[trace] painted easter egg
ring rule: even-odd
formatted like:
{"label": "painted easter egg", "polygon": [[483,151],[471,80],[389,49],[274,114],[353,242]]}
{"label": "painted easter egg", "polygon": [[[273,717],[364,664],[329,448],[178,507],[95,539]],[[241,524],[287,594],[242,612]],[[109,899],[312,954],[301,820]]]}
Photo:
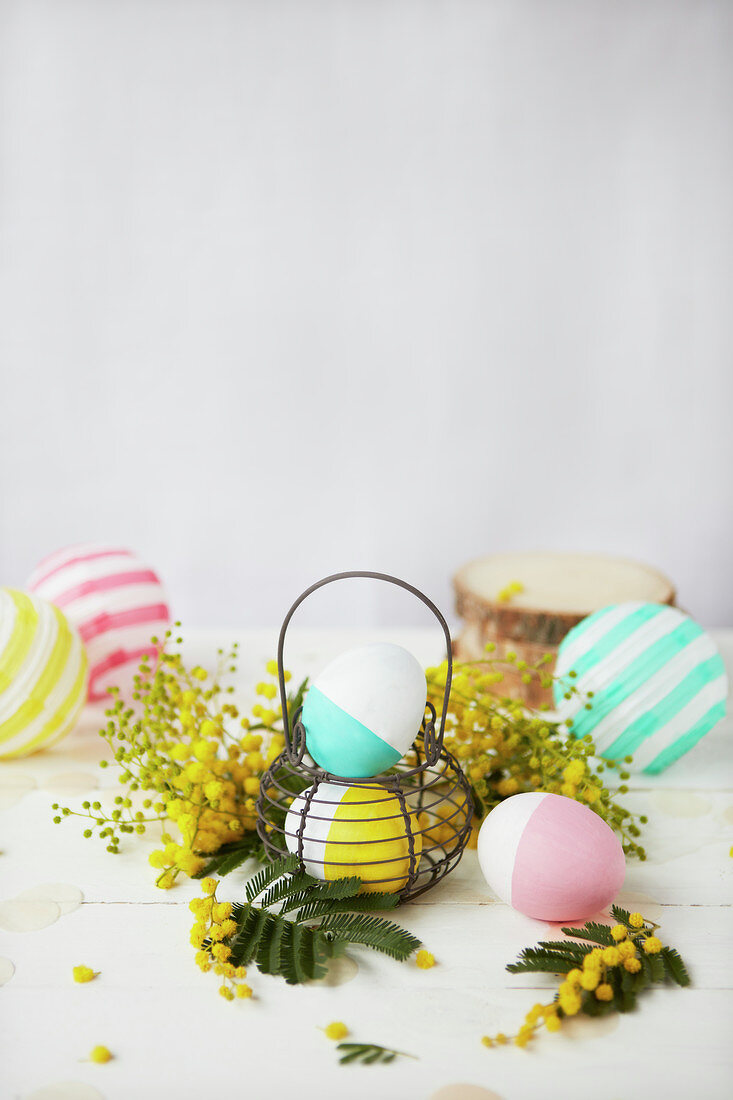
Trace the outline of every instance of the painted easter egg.
{"label": "painted easter egg", "polygon": [[61,608],[69,620],[79,631],[89,656],[89,696],[91,700],[106,699],[108,686],[117,686],[123,696],[129,696],[142,655],[156,653],[150,637],[162,637],[171,620],[166,596],[157,574],[129,550],[101,544],[83,544],[64,549],[43,560],[34,571],[28,582],[28,589]]}
{"label": "painted easter egg", "polygon": [[302,827],[302,859],[307,872],[318,879],[328,881],[351,876],[362,878],[362,892],[398,892],[409,882],[412,846],[415,873],[422,849],[422,837],[414,814],[405,815],[399,798],[382,787],[348,786],[325,782],[318,785],[310,799],[312,789],[296,797],[286,815],[285,834],[288,851],[299,854],[299,831]]}
{"label": "painted easter egg", "polygon": [[27,755],[53,744],[69,732],[86,700],[87,690],[87,656],[79,634],[59,609],[42,599],[14,589],[2,588],[0,592],[0,759]]}
{"label": "painted easter egg", "polygon": [[478,839],[478,857],[482,872],[488,884],[501,900],[528,916],[547,921],[562,921],[586,918],[602,910],[612,902],[622,885],[625,874],[625,859],[621,843],[611,828],[587,806],[570,798],[550,793],[533,792],[514,795],[499,803],[489,814],[481,826]]}
{"label": "painted easter egg", "polygon": [[305,728],[308,751],[319,766],[330,773],[351,778],[362,778],[378,775],[396,764],[408,750],[419,732],[425,710],[427,689],[425,673],[414,656],[401,646],[387,643],[378,643],[345,652],[334,660],[314,679],[305,699],[301,720]]}
{"label": "painted easter egg", "polygon": [[[697,624],[677,608],[641,601],[606,606],[580,622],[563,640],[558,653],[554,691],[556,707],[562,720],[572,719],[571,731],[578,739],[590,733],[601,756],[611,761],[633,755],[632,769],[657,774],[693,747],[725,715],[728,686],[724,664],[710,636]],[[579,691],[568,699],[564,697],[570,685]]]}

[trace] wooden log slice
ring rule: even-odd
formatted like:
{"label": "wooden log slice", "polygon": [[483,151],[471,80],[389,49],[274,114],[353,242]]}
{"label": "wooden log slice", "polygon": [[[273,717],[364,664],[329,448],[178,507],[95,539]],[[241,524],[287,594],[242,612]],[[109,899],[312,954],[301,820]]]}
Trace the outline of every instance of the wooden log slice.
{"label": "wooden log slice", "polygon": [[[589,614],[608,604],[636,600],[674,605],[676,593],[669,579],[656,570],[644,564],[610,556],[553,552],[525,552],[492,555],[473,561],[462,567],[454,577],[457,613],[466,621],[464,629],[454,642],[454,657],[460,661],[480,661],[486,658],[485,644],[493,642],[500,657],[511,651],[531,665],[545,653],[556,655],[558,646],[569,630]],[[552,702],[552,690],[541,688],[536,678],[531,684],[523,684],[520,673],[509,669],[495,691],[526,701],[531,707]],[[498,598],[514,582],[519,582],[524,589],[507,599]],[[554,662],[545,668],[552,673]]]}

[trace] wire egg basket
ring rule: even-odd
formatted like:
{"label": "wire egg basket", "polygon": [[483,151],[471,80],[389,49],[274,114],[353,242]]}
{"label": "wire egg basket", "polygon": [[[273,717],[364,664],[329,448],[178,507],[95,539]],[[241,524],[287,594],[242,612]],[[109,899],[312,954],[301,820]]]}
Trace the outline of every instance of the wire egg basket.
{"label": "wire egg basket", "polygon": [[[286,615],[280,631],[277,659],[285,748],[262,777],[257,804],[257,830],[270,860],[297,853],[301,866],[315,877],[328,880],[355,874],[362,878],[363,890],[398,893],[402,901],[414,898],[431,888],[458,864],[471,833],[473,810],[470,787],[456,759],[443,746],[452,674],[451,637],[446,621],[434,603],[412,585],[388,574],[364,571],[337,573],[315,583],[300,595]],[[434,706],[427,701],[422,723],[409,752],[389,772],[359,780],[333,774],[318,767],[308,754],[306,729],[301,721],[301,707],[289,716],[283,659],[286,632],[294,613],[308,596],[331,582],[355,578],[375,579],[396,585],[415,595],[437,617],[445,636],[448,665],[439,724]],[[364,839],[365,818],[371,835]],[[337,815],[338,828],[331,827]]]}

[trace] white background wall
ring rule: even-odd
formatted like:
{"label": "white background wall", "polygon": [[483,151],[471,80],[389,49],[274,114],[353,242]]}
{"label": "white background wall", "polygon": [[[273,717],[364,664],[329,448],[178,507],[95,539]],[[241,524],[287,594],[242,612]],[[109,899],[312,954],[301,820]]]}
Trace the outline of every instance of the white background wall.
{"label": "white background wall", "polygon": [[[449,607],[449,575],[463,560],[489,550],[542,547],[615,551],[662,566],[678,584],[682,603],[708,625],[733,623],[732,269],[733,265],[733,3],[689,0],[288,0],[0,0],[1,209],[0,581],[21,585],[37,558],[70,541],[116,539],[139,549],[167,580],[178,614],[191,624],[275,624],[299,589],[335,568],[379,568],[405,575]],[[360,585],[342,607],[334,599],[319,620],[421,621],[410,605]]]}

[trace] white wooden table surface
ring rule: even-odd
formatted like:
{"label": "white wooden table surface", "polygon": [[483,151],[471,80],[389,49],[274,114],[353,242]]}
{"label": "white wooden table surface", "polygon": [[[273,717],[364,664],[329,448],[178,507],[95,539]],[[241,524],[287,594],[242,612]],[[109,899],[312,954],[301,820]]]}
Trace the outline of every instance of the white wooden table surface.
{"label": "white wooden table surface", "polygon": [[[553,980],[533,975],[511,976],[504,968],[524,946],[548,936],[548,926],[524,917],[494,900],[480,875],[474,851],[437,888],[398,911],[398,919],[422,939],[439,963],[429,971],[357,950],[345,982],[293,987],[250,970],[256,1000],[227,1003],[216,994],[218,981],[196,969],[188,937],[192,919],[187,903],[200,889],[188,881],[168,893],[157,890],[147,859],[153,839],[128,837],[119,856],[108,855],[100,841],[83,839],[79,820],[52,824],[51,802],[113,797],[94,788],[114,785],[113,771],[95,767],[106,747],[97,734],[101,710],[88,710],[79,729],[50,752],[0,766],[0,938],[0,1096],[59,1098],[66,1100],[229,1097],[372,1098],[548,1100],[700,1097],[709,1100],[732,1095],[731,847],[733,828],[732,719],[723,723],[688,756],[657,778],[638,777],[624,801],[651,819],[643,837],[650,857],[645,864],[630,860],[620,903],[662,923],[661,938],[677,947],[690,966],[693,986],[648,992],[635,1014],[570,1022],[559,1035],[544,1034],[525,1051],[513,1047],[485,1049],[481,1034],[514,1031]],[[296,676],[316,672],[328,658],[356,642],[384,636],[410,647],[425,663],[439,658],[442,640],[433,630],[394,630],[385,633],[293,631],[288,663]],[[217,646],[238,637],[242,647],[238,689],[246,697],[274,650],[276,631],[198,631],[187,642],[187,656],[210,665]],[[355,1039],[389,1045],[418,1056],[381,1067],[338,1066],[335,1047],[317,1027],[343,1020]],[[70,968],[82,963],[102,972],[91,985],[73,984]],[[83,1061],[94,1044],[106,1044],[116,1057],[104,1066]],[[716,634],[730,671],[733,667],[733,630]],[[237,897],[245,871],[228,876],[221,896]],[[34,931],[9,931],[7,925],[32,920],[46,925]],[[36,898],[32,905],[5,904],[28,891]]]}

